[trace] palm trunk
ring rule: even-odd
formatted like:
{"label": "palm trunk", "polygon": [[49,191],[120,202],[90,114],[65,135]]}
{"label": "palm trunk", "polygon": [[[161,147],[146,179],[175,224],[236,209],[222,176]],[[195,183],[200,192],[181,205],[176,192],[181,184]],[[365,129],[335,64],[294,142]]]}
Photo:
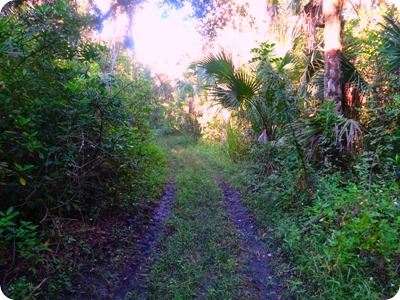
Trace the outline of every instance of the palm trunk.
{"label": "palm trunk", "polygon": [[324,35],[325,46],[324,89],[324,100],[333,100],[335,103],[335,107],[338,111],[342,112],[343,92],[343,83],[340,58],[341,57],[342,49],[341,35],[342,27],[340,16],[341,11],[343,7],[343,0],[323,0],[323,8],[325,24]]}

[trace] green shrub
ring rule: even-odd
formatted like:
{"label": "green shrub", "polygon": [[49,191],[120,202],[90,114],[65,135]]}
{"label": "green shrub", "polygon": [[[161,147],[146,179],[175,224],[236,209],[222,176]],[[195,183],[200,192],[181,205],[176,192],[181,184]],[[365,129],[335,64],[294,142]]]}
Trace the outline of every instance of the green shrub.
{"label": "green shrub", "polygon": [[380,185],[367,185],[360,182],[356,184],[350,182],[344,185],[342,176],[336,175],[320,179],[313,204],[305,207],[305,209],[294,222],[283,223],[279,231],[283,233],[284,246],[293,258],[299,274],[299,278],[304,284],[308,296],[315,294],[321,295],[318,287],[325,289],[324,294],[329,294],[338,299],[378,299],[379,295],[394,295],[396,288],[400,283],[398,278],[397,269],[400,262],[400,228],[399,207],[397,203],[397,198],[399,193],[398,186],[388,185],[381,182]]}
{"label": "green shrub", "polygon": [[[300,163],[294,147],[289,144],[284,146],[272,142],[252,146],[249,152],[255,164],[246,163],[247,169],[236,179],[246,191],[242,198],[265,230],[271,230],[271,242],[278,247],[278,253],[282,260],[276,260],[279,270],[285,268],[293,276],[287,285],[298,299],[378,299],[384,297],[390,298],[395,294],[400,283],[398,277],[398,266],[400,262],[400,208],[398,204],[399,186],[394,180],[384,180],[387,176],[371,176],[373,166],[377,163],[375,159],[371,160],[368,153],[361,157],[352,172],[335,172],[322,170],[318,173],[309,168],[309,182],[305,181]],[[275,241],[280,241],[278,246]]]}
{"label": "green shrub", "polygon": [[[32,276],[38,272],[45,260],[44,253],[50,250],[46,244],[43,233],[39,232],[38,226],[26,221],[19,219],[20,213],[11,207],[6,211],[0,211],[0,234],[2,237],[0,240],[0,267],[4,268],[10,265],[14,266],[13,272],[19,275],[21,271],[26,275],[18,278],[6,289],[5,293],[14,299],[20,299],[27,296],[29,291],[33,289]],[[29,265],[28,272],[19,266]],[[9,279],[7,276],[3,279]]]}
{"label": "green shrub", "polygon": [[[59,243],[60,235],[64,234],[59,217],[71,217],[85,221],[96,221],[101,212],[112,207],[132,207],[131,203],[150,198],[159,192],[165,176],[156,176],[156,172],[165,173],[165,156],[152,141],[150,118],[154,102],[149,79],[140,73],[135,74],[135,80],[131,81],[130,67],[121,67],[118,75],[108,74],[107,62],[101,60],[107,53],[106,47],[93,43],[83,35],[92,23],[90,19],[77,13],[71,2],[62,0],[39,6],[23,6],[0,18],[0,129],[0,212],[0,235],[5,238],[0,240],[0,256],[2,271],[7,277],[2,286],[16,299],[26,298],[37,287],[41,280],[54,273],[69,274],[66,266],[73,258],[65,256],[63,263],[46,259],[47,244]],[[68,285],[68,281],[55,278],[54,286]],[[9,207],[18,207],[18,211]]]}
{"label": "green shrub", "polygon": [[232,120],[226,125],[226,140],[225,147],[228,154],[233,161],[242,160],[245,156],[249,146],[250,145],[249,140],[242,132],[242,129],[240,128],[241,122],[235,122]]}
{"label": "green shrub", "polygon": [[397,202],[398,188],[381,185],[366,186],[349,183],[345,188],[334,185],[326,187],[318,192],[315,204],[305,212],[311,218],[319,218],[318,223],[312,227],[324,232],[328,235],[325,254],[332,259],[327,267],[331,269],[337,268],[341,269],[366,267],[371,275],[379,279],[386,280],[396,274],[396,270],[400,257],[400,219],[398,215],[400,210]]}
{"label": "green shrub", "polygon": [[3,54],[0,58],[2,83],[0,87],[0,126],[4,129],[0,134],[0,181],[2,186],[0,197],[5,200],[0,205],[0,209],[20,205],[22,214],[27,214],[32,219],[40,219],[48,212],[57,215],[75,214],[79,212],[84,218],[97,213],[103,207],[121,201],[141,184],[135,185],[146,172],[144,165],[154,163],[160,158],[148,151],[150,136],[150,118],[153,101],[151,94],[150,82],[138,74],[135,81],[131,81],[122,73],[118,76],[107,74],[100,66],[105,47],[86,41],[81,35],[82,29],[89,24],[89,20],[77,14],[67,1],[59,1],[54,5],[44,5],[33,8],[24,8],[14,16],[0,19],[0,48]]}

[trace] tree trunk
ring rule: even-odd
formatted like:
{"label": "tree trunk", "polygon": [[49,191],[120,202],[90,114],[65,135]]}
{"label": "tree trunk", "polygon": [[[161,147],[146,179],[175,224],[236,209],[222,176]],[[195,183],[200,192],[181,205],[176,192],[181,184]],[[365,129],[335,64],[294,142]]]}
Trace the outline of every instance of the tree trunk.
{"label": "tree trunk", "polygon": [[343,0],[323,0],[323,10],[325,23],[324,34],[325,49],[324,86],[324,100],[333,100],[335,103],[335,107],[338,111],[342,112],[343,92],[343,83],[340,58],[341,57],[342,49],[341,35],[342,27],[340,16],[341,11],[343,7]]}
{"label": "tree trunk", "polygon": [[324,28],[324,23],[322,7],[322,0],[310,0],[304,7],[302,13],[303,29],[307,37],[307,45],[306,47],[307,51],[307,55],[311,55],[315,48],[315,41],[317,30],[317,28]]}

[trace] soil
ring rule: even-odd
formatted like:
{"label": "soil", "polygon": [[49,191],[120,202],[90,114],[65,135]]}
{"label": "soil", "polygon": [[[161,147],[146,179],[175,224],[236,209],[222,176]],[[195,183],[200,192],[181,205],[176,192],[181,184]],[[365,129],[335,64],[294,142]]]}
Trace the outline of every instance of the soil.
{"label": "soil", "polygon": [[278,278],[272,271],[271,262],[273,258],[273,254],[269,245],[262,239],[260,234],[251,215],[241,203],[239,197],[238,191],[230,187],[225,182],[221,182],[221,186],[226,202],[226,208],[231,221],[239,232],[242,241],[241,245],[242,255],[246,258],[248,263],[244,268],[244,272],[248,277],[250,284],[248,293],[257,299],[270,300],[295,299],[291,297],[283,296],[284,292],[277,282]]}
{"label": "soil", "polygon": [[147,299],[148,290],[147,287],[148,274],[150,273],[150,267],[153,261],[154,255],[157,249],[158,242],[165,231],[165,226],[171,212],[176,193],[173,184],[170,183],[165,186],[164,192],[159,205],[155,210],[151,224],[144,233],[143,235],[136,239],[136,251],[132,263],[128,268],[125,274],[126,284],[120,287],[111,289],[115,299],[123,299],[130,291],[134,291],[135,295],[135,299]]}
{"label": "soil", "polygon": [[148,275],[157,250],[158,241],[165,232],[165,226],[171,212],[175,196],[175,191],[173,183],[168,183],[165,188],[159,204],[155,207],[148,205],[141,215],[152,216],[149,218],[145,218],[130,214],[120,215],[115,219],[115,223],[121,222],[114,230],[118,230],[120,234],[119,236],[110,237],[110,228],[102,230],[92,230],[92,234],[96,235],[95,232],[103,232],[99,236],[92,238],[98,241],[97,248],[97,256],[95,260],[95,267],[90,268],[85,267],[83,272],[72,282],[72,286],[68,293],[59,298],[64,300],[107,299],[119,300],[122,299],[147,299],[148,292],[147,285]]}
{"label": "soil", "polygon": [[[82,273],[72,281],[71,287],[68,292],[58,299],[68,300],[77,299],[111,299],[115,300],[130,299],[143,300],[149,298],[148,281],[151,268],[156,261],[160,251],[158,243],[163,236],[168,234],[166,224],[171,213],[176,193],[173,183],[168,183],[158,205],[150,204],[142,206],[140,213],[130,213],[118,214],[112,217],[105,218],[105,223],[82,231],[80,237],[87,241],[91,248],[89,260],[91,264],[84,263],[83,257],[76,260],[78,265],[82,261]],[[226,201],[226,209],[229,217],[239,234],[241,241],[240,247],[242,257],[248,263],[241,270],[246,277],[246,293],[250,298],[264,300],[272,300],[295,299],[287,296],[278,282],[277,276],[272,271],[271,262],[274,257],[272,248],[264,241],[251,215],[241,203],[238,191],[230,187],[225,183],[221,183],[221,188]],[[76,250],[75,256],[79,257],[81,249],[76,245],[72,245]]]}

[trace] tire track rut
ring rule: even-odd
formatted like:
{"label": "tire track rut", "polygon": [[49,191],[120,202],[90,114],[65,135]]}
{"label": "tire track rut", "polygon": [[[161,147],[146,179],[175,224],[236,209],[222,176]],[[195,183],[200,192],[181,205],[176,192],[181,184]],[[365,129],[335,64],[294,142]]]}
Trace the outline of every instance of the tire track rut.
{"label": "tire track rut", "polygon": [[130,232],[130,238],[135,241],[134,246],[129,255],[126,262],[122,265],[114,261],[120,252],[118,240],[111,240],[108,245],[110,249],[99,249],[99,252],[106,251],[108,258],[106,259],[99,258],[97,266],[91,269],[85,268],[81,274],[73,280],[73,288],[66,294],[56,298],[66,300],[74,300],[78,299],[82,300],[103,299],[122,300],[131,299],[140,300],[148,298],[148,280],[152,265],[156,262],[157,258],[158,246],[160,238],[165,234],[166,224],[169,218],[174,202],[176,193],[173,181],[165,185],[163,194],[158,204],[152,208],[153,212],[149,211],[150,216],[147,225],[137,223],[135,216],[130,219],[120,221],[125,225],[127,232]]}
{"label": "tire track rut", "polygon": [[155,210],[152,223],[147,229],[143,236],[139,237],[136,241],[136,248],[137,254],[135,255],[133,263],[128,268],[124,278],[126,283],[126,285],[119,287],[111,292],[115,295],[115,299],[124,299],[128,293],[135,293],[135,299],[147,299],[148,291],[147,281],[151,266],[154,262],[154,254],[157,250],[158,243],[165,231],[165,227],[171,212],[176,193],[173,182],[169,182],[166,186],[159,205]]}
{"label": "tire track rut", "polygon": [[242,243],[241,247],[243,256],[247,257],[247,264],[244,268],[244,271],[251,283],[248,293],[257,299],[269,300],[294,299],[291,297],[284,297],[280,294],[283,294],[278,284],[276,275],[272,272],[271,264],[272,254],[266,250],[269,246],[261,239],[257,228],[254,223],[250,214],[241,203],[237,191],[223,181],[220,185],[224,195],[226,203],[226,208],[231,221],[235,227],[240,233]]}

